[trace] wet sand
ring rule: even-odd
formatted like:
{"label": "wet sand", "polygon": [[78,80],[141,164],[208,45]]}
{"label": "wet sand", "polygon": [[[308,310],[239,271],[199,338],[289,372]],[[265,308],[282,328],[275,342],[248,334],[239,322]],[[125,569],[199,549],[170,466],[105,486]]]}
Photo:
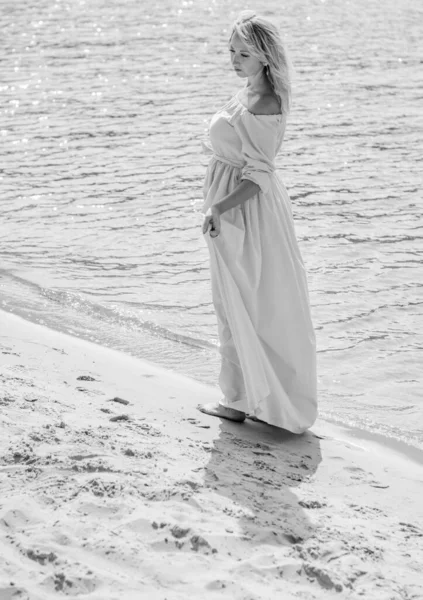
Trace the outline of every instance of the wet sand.
{"label": "wet sand", "polygon": [[397,600],[423,597],[420,567],[423,559],[423,466],[417,454],[400,452],[396,447],[320,421],[301,437],[249,420],[241,425],[206,416],[196,410],[197,403],[218,400],[217,390],[135,358],[30,323],[0,311],[0,599],[48,600],[65,595],[105,600],[213,598],[242,599],[294,598],[325,599],[329,597]]}

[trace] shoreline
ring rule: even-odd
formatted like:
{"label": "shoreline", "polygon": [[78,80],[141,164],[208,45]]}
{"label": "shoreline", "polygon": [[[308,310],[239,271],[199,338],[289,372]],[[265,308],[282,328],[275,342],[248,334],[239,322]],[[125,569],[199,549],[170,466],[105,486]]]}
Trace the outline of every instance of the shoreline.
{"label": "shoreline", "polygon": [[[405,455],[413,461],[423,464],[423,449],[405,441],[392,436],[388,436],[380,433],[344,423],[340,420],[333,419],[323,416],[319,416],[314,427],[320,422],[323,422],[345,431],[346,435],[352,438],[356,438],[361,439],[378,444]],[[145,361],[150,365],[162,370],[188,379],[202,385],[200,380],[185,374],[172,370],[149,359],[142,359],[132,355],[128,354],[123,350],[113,348],[92,340],[89,336],[85,337],[69,333],[63,329],[53,327],[48,324],[40,324],[28,318],[24,315],[22,311],[16,312],[10,312],[0,307],[0,313],[21,319],[26,322],[33,325],[45,328],[60,335],[66,336],[72,339],[80,340],[85,343],[121,354],[135,360]],[[212,386],[206,382],[206,387],[218,390],[218,386]],[[160,342],[164,348],[165,341],[161,340]]]}
{"label": "shoreline", "polygon": [[174,600],[187,597],[268,599],[268,594],[283,593],[283,598],[326,598],[329,592],[341,597],[391,598],[416,597],[423,593],[420,575],[423,509],[419,500],[423,489],[422,457],[373,437],[369,439],[350,428],[320,420],[302,437],[251,421],[239,425],[204,415],[196,410],[197,403],[218,400],[219,390],[136,358],[27,321],[11,313],[0,311],[0,456],[0,551],[6,562],[0,566],[0,598],[50,599],[66,594],[106,600],[138,598],[141,592],[150,598]]}
{"label": "shoreline", "polygon": [[[423,467],[423,450],[412,445],[397,439],[373,432],[354,427],[333,422],[334,425],[345,430],[346,434],[349,438],[354,438],[372,444],[378,445],[379,447],[386,448],[391,452],[397,453],[406,458]],[[329,420],[321,419],[328,423],[333,423]]]}

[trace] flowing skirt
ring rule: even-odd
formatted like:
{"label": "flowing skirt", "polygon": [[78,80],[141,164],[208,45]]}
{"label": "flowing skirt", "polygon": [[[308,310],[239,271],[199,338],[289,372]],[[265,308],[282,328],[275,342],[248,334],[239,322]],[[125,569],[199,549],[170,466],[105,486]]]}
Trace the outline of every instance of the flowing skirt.
{"label": "flowing skirt", "polygon": [[[222,404],[254,416],[268,423],[299,434],[314,424],[317,415],[316,347],[314,331],[311,318],[306,274],[295,233],[290,199],[285,188],[277,175],[272,174],[269,192],[258,194],[244,203],[224,213],[221,217],[221,234],[215,238],[205,235],[209,250],[213,304],[216,312],[220,342],[221,366],[219,382],[223,395]],[[208,167],[204,185],[204,212],[213,204],[219,201],[238,185],[241,172],[239,168],[213,158]]]}

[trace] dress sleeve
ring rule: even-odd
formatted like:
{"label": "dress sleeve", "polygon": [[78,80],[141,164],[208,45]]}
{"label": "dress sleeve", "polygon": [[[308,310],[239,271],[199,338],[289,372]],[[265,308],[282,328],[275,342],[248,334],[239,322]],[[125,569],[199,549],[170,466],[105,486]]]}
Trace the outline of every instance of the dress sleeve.
{"label": "dress sleeve", "polygon": [[266,193],[270,185],[270,179],[269,175],[275,171],[274,159],[279,148],[280,137],[282,134],[281,129],[284,119],[281,115],[255,115],[249,111],[244,111],[234,123],[235,130],[241,140],[242,146],[242,154],[245,161],[245,165],[242,169],[241,180],[247,179],[257,184],[260,188],[261,192]]}

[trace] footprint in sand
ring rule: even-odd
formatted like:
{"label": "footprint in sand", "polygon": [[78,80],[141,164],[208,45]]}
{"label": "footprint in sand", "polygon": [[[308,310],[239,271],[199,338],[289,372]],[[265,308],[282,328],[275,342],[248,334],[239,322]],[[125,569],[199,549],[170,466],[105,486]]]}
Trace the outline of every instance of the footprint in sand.
{"label": "footprint in sand", "polygon": [[274,458],[276,458],[276,456],[270,452],[258,450],[253,450],[252,453],[256,455],[263,456],[270,456]]}
{"label": "footprint in sand", "polygon": [[100,582],[94,578],[82,577],[72,577],[61,571],[47,577],[41,584],[45,588],[51,592],[60,592],[66,595],[78,596],[88,594],[94,592],[97,588]]}
{"label": "footprint in sand", "polygon": [[88,454],[86,455],[72,455],[68,457],[71,458],[69,459],[78,461],[86,459],[95,458],[100,456],[104,456],[105,455],[95,454]]}
{"label": "footprint in sand", "polygon": [[7,406],[7,405],[16,401],[17,400],[8,394],[0,398],[0,406]]}
{"label": "footprint in sand", "polygon": [[38,550],[28,549],[26,552],[27,557],[34,561],[35,561],[44,566],[49,563],[53,563],[57,561],[57,555],[53,552],[43,552]]}
{"label": "footprint in sand", "polygon": [[195,535],[190,538],[191,547],[193,551],[197,552],[201,550],[205,550],[206,552],[210,550],[213,552],[211,553],[215,553],[218,551],[214,548],[211,548],[210,544],[209,543],[206,539],[199,535]]}
{"label": "footprint in sand", "polygon": [[275,472],[276,470],[276,468],[272,466],[261,460],[254,460],[254,463],[253,463],[256,468],[260,470],[266,470]]}
{"label": "footprint in sand", "polygon": [[209,429],[210,427],[210,425],[206,425],[201,423],[201,422],[194,418],[189,418],[185,419],[182,419],[188,421],[190,424],[195,425],[195,426],[200,428]]}
{"label": "footprint in sand", "polygon": [[124,421],[129,421],[130,419],[130,417],[129,416],[125,414],[121,414],[110,418],[109,421],[113,422]]}
{"label": "footprint in sand", "polygon": [[196,491],[204,486],[200,483],[189,479],[185,479],[177,482],[176,481],[176,485],[185,486],[189,486],[192,490]]}
{"label": "footprint in sand", "polygon": [[[80,486],[74,495],[74,497],[82,493],[90,492],[93,496],[101,498],[114,498],[118,496],[121,496],[124,489],[123,485],[107,479],[102,479],[101,476],[91,479]],[[114,510],[113,507],[104,507],[95,506],[95,510],[101,511],[103,508],[109,510]],[[91,505],[90,510],[95,505]]]}
{"label": "footprint in sand", "polygon": [[362,468],[353,466],[346,466],[348,467],[344,467],[344,470],[351,472],[358,473],[366,473]]}
{"label": "footprint in sand", "polygon": [[316,500],[311,500],[309,501],[299,501],[299,505],[304,508],[311,509],[317,509],[322,508],[327,506],[326,503],[322,503]]}
{"label": "footprint in sand", "polygon": [[399,524],[401,527],[401,531],[405,532],[409,534],[406,538],[407,539],[410,537],[423,537],[423,532],[416,527],[415,525],[409,523],[401,522]]}
{"label": "footprint in sand", "polygon": [[81,386],[79,386],[75,389],[78,391],[86,394],[91,396],[95,396],[104,395],[104,393],[100,391],[96,390],[90,390]]}
{"label": "footprint in sand", "polygon": [[127,400],[119,397],[115,397],[108,400],[110,402],[115,402],[124,405],[128,405],[131,403]]}
{"label": "footprint in sand", "polygon": [[241,447],[241,448],[254,449],[258,448],[258,449],[266,451],[270,451],[271,450],[270,446],[267,445],[262,443],[256,442],[256,443],[234,437],[233,440],[234,445]]}
{"label": "footprint in sand", "polygon": [[122,452],[123,454],[130,457],[134,457],[136,456],[136,452],[130,448],[125,448],[127,449],[123,449]]}
{"label": "footprint in sand", "polygon": [[336,577],[328,570],[316,566],[309,563],[303,563],[303,570],[305,574],[308,578],[316,580],[319,585],[323,588],[329,590],[333,589],[337,592],[341,592],[343,590],[343,586],[340,582],[336,581]]}
{"label": "footprint in sand", "polygon": [[176,539],[180,539],[186,537],[186,535],[190,532],[190,528],[185,528],[179,526],[179,525],[175,525],[171,528],[170,532]]}
{"label": "footprint in sand", "polygon": [[71,468],[73,472],[78,473],[114,473],[117,471],[113,467],[106,463],[105,460],[100,458],[97,462],[89,462],[85,463],[83,462],[79,464],[73,464]]}

